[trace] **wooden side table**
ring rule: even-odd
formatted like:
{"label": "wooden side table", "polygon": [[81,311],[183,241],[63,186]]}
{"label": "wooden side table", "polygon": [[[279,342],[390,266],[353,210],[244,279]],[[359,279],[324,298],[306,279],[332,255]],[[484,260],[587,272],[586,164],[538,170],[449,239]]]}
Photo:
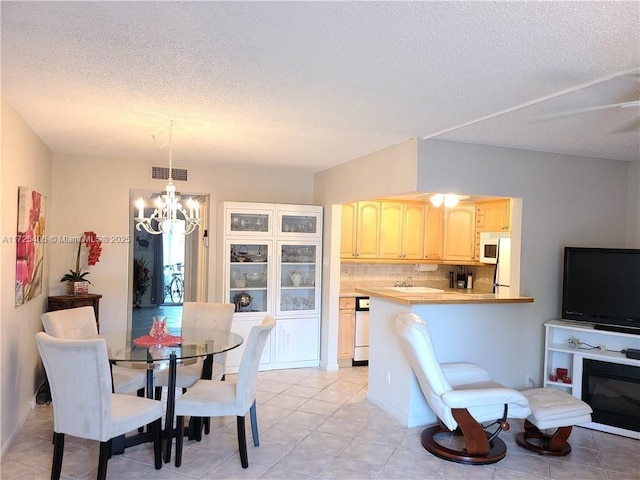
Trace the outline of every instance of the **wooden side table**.
{"label": "wooden side table", "polygon": [[100,329],[99,318],[99,301],[102,295],[98,294],[86,294],[84,295],[73,295],[51,296],[48,297],[48,311],[53,311],[74,308],[84,306],[92,306],[94,309],[98,333]]}

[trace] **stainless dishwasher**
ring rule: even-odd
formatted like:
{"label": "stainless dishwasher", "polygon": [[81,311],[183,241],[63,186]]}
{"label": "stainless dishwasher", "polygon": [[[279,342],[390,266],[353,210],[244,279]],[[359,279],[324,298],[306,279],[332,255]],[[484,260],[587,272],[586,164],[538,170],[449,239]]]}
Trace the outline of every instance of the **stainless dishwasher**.
{"label": "stainless dishwasher", "polygon": [[352,366],[359,366],[368,365],[369,337],[369,297],[355,297],[355,350],[354,357],[352,361]]}

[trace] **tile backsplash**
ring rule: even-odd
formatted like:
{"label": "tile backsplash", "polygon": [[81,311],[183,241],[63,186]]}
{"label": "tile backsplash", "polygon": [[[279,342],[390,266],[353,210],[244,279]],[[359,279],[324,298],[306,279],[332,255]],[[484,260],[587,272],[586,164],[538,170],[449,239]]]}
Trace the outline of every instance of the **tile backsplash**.
{"label": "tile backsplash", "polygon": [[[341,263],[341,291],[350,291],[357,287],[373,287],[392,286],[397,282],[403,282],[411,275],[414,286],[426,286],[445,289],[449,288],[449,271],[456,271],[456,265],[436,265],[436,271],[419,271],[416,264],[388,264],[366,263]],[[474,290],[491,292],[495,266],[488,265],[486,266],[467,266],[467,271],[472,271]]]}

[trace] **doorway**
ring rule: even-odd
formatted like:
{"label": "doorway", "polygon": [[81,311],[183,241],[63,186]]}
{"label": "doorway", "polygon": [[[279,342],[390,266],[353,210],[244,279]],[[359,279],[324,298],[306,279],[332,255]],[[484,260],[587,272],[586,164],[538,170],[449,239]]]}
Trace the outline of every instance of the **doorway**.
{"label": "doorway", "polygon": [[[130,265],[131,304],[130,315],[131,327],[135,333],[144,334],[151,328],[153,316],[166,316],[169,329],[179,331],[181,324],[182,304],[187,301],[206,301],[207,279],[206,270],[208,259],[205,237],[207,212],[208,196],[197,197],[201,207],[201,216],[203,223],[200,229],[188,235],[184,235],[184,221],[172,233],[156,234],[136,230],[133,218],[136,212],[132,212],[132,261]],[[153,213],[153,208],[145,209],[144,215],[148,216]]]}

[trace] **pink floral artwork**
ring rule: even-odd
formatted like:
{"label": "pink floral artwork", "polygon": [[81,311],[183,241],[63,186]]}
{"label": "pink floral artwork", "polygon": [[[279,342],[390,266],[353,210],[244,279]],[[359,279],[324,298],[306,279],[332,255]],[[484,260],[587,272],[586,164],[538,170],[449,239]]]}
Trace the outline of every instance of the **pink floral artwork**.
{"label": "pink floral artwork", "polygon": [[46,198],[39,193],[27,187],[19,187],[18,200],[18,220],[16,242],[16,271],[15,294],[15,305],[19,306],[38,296],[42,291],[45,224],[45,214]]}

